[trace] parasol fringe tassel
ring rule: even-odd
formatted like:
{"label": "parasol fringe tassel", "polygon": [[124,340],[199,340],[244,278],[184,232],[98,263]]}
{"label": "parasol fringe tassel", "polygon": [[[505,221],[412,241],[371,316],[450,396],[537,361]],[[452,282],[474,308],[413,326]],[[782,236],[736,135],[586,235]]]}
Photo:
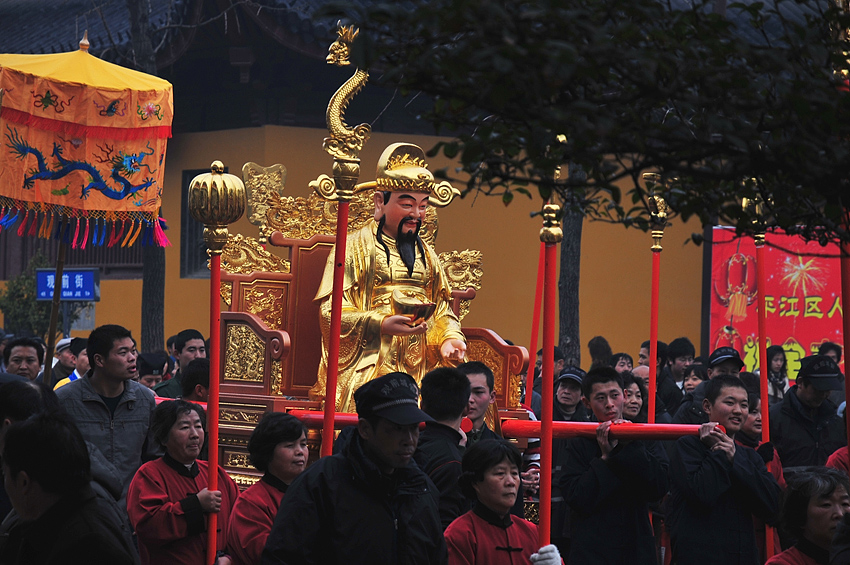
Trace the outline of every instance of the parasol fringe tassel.
{"label": "parasol fringe tassel", "polygon": [[135,221],[130,219],[130,225],[128,230],[126,234],[121,243],[121,247],[127,247],[129,242],[131,239],[135,229]]}
{"label": "parasol fringe tassel", "polygon": [[128,243],[128,246],[133,246],[141,233],[144,226],[142,220],[139,220],[139,223],[138,228],[133,236]]}
{"label": "parasol fringe tassel", "polygon": [[93,226],[92,245],[97,247],[98,243],[98,226],[100,222],[99,219],[94,219],[93,222]]}
{"label": "parasol fringe tassel", "polygon": [[45,212],[38,230],[38,237],[44,240],[46,228],[49,222],[49,213]]}
{"label": "parasol fringe tassel", "polygon": [[38,224],[38,211],[35,211],[34,213],[33,222],[32,220],[28,233],[28,237],[32,237],[36,236]]}
{"label": "parasol fringe tassel", "polygon": [[46,228],[44,237],[45,239],[49,239],[53,231],[54,223],[55,225],[56,215],[51,213],[50,217],[50,221],[47,228]]}
{"label": "parasol fringe tassel", "polygon": [[29,215],[29,210],[28,210],[24,213],[21,224],[17,230],[17,234],[19,237],[23,237],[25,233],[26,229],[26,226]]}
{"label": "parasol fringe tassel", "polygon": [[[58,217],[58,221],[52,222],[51,225],[51,230],[53,234],[53,239],[59,240],[61,236],[62,226],[62,218]],[[57,214],[54,214],[54,218],[57,218]],[[54,225],[55,222],[55,230],[52,229]]]}
{"label": "parasol fringe tassel", "polygon": [[19,218],[21,210],[15,209],[12,214],[8,215],[5,224],[6,229],[11,229],[17,222]]}
{"label": "parasol fringe tassel", "polygon": [[99,240],[97,245],[99,246],[103,246],[104,245],[105,237],[107,229],[107,224],[105,220],[105,219],[101,221],[101,232]]}
{"label": "parasol fringe tassel", "polygon": [[119,225],[118,221],[112,222],[112,233],[107,243],[107,247],[113,247],[120,239],[123,234],[125,221],[121,220]]}
{"label": "parasol fringe tassel", "polygon": [[90,220],[89,218],[85,218],[85,229],[80,248],[84,250],[85,250],[88,240],[90,224]]}
{"label": "parasol fringe tassel", "polygon": [[165,219],[161,218],[157,218],[157,221],[154,222],[154,237],[157,245],[161,247],[166,247],[172,245],[163,230],[166,229],[166,223]]}
{"label": "parasol fringe tassel", "polygon": [[7,211],[5,207],[4,208],[0,208],[0,232],[2,232],[2,226],[3,220]]}
{"label": "parasol fringe tassel", "polygon": [[78,240],[80,230],[81,218],[75,218],[76,224],[73,238],[71,243],[72,245],[72,249],[75,249],[79,247]]}

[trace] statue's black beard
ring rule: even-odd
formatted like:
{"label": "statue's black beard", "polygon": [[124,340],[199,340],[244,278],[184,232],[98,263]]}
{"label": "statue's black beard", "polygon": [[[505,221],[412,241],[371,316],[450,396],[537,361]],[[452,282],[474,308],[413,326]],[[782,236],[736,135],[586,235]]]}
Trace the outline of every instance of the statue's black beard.
{"label": "statue's black beard", "polygon": [[[413,271],[416,259],[416,253],[417,247],[421,255],[423,264],[427,266],[424,249],[419,233],[421,226],[421,219],[417,221],[416,229],[412,232],[406,234],[402,230],[404,223],[409,220],[405,218],[400,221],[397,231],[396,246],[402,261],[408,270],[408,276],[412,276]],[[386,217],[382,216],[378,223],[377,232],[377,237],[378,243],[382,246],[386,253],[388,265],[390,265],[390,252],[382,236],[382,230],[386,221]]]}

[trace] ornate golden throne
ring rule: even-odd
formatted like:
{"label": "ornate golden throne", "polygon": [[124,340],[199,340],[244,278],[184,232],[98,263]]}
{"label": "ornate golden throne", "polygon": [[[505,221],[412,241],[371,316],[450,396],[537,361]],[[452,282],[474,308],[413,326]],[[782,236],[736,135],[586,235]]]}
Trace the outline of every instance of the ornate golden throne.
{"label": "ornate golden throne", "polygon": [[[243,176],[248,194],[249,220],[258,227],[258,238],[231,233],[222,254],[221,296],[224,303],[221,316],[220,435],[220,460],[228,472],[244,487],[260,476],[248,461],[246,445],[251,432],[265,412],[298,409],[321,410],[319,403],[308,399],[308,391],[316,382],[321,350],[318,302],[313,301],[335,239],[336,205],[315,195],[306,198],[281,196],[286,174],[284,166],[261,167],[249,162],[243,168]],[[525,417],[519,410],[520,376],[528,367],[528,354],[525,348],[508,344],[493,331],[483,328],[463,327],[468,343],[467,359],[485,362],[494,371],[497,405],[506,415]],[[441,261],[453,287],[453,309],[461,320],[468,312],[482,277],[481,252],[467,250],[440,253]],[[373,215],[372,191],[368,190],[355,196],[350,205],[349,230],[361,228]],[[436,210],[431,208],[419,234],[434,247],[438,226]],[[488,418],[490,425],[498,429],[498,418],[495,410]],[[318,443],[318,432],[310,432],[312,448]]]}

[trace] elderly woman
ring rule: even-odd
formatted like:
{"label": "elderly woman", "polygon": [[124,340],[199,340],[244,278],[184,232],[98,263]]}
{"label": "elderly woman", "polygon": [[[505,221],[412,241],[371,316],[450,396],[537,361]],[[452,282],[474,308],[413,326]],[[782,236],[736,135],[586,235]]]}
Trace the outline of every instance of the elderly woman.
{"label": "elderly woman", "polygon": [[620,373],[623,380],[623,387],[624,400],[623,411],[623,418],[632,422],[645,423],[648,421],[647,397],[647,391],[642,379],[633,375],[632,371],[625,371]]}
{"label": "elderly woman", "polygon": [[154,438],[164,449],[165,453],[161,458],[143,464],[131,482],[127,498],[130,521],[137,534],[142,564],[198,564],[204,562],[207,542],[208,516],[217,512],[217,547],[219,551],[218,565],[229,565],[232,561],[224,550],[230,512],[239,493],[234,481],[219,467],[218,472],[219,490],[208,490],[208,467],[206,462],[197,460],[205,437],[205,416],[200,406],[181,400],[163,402],[155,409],[151,426]]}
{"label": "elderly woman", "polygon": [[466,451],[462,461],[461,486],[466,494],[476,500],[473,509],[454,520],[445,531],[449,565],[505,565],[530,562],[539,565],[556,565],[563,562],[555,545],[548,545],[538,550],[538,532],[535,524],[511,515],[510,511],[515,502],[520,484],[519,470],[522,460],[519,450],[506,440],[481,440]]}
{"label": "elderly woman", "polygon": [[252,464],[265,475],[243,493],[234,506],[230,520],[227,543],[235,565],[252,565],[260,562],[261,555],[285,492],[294,479],[306,468],[308,457],[306,429],[300,421],[291,415],[282,413],[267,413],[252,433],[247,446]]}
{"label": "elderly woman", "polygon": [[837,528],[846,514],[850,513],[850,486],[847,475],[835,469],[820,467],[810,467],[787,478],[788,485],[783,504],[781,519],[786,530],[798,540],[794,546],[768,560],[766,565],[811,565],[830,563],[830,553]]}

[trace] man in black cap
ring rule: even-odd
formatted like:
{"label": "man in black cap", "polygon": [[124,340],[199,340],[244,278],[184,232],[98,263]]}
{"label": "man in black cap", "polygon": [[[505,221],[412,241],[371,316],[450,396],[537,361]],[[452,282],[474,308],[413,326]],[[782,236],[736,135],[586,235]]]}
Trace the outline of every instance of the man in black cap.
{"label": "man in black cap", "polygon": [[[672,420],[673,424],[702,424],[708,422],[708,417],[703,409],[703,402],[708,381],[703,381],[692,392],[685,395]],[[710,380],[721,375],[738,377],[745,365],[736,349],[729,347],[719,347],[710,354],[707,372]]]}
{"label": "man in black cap", "polygon": [[791,387],[781,402],[771,407],[769,412],[770,438],[778,452],[784,468],[802,466],[823,466],[829,455],[846,444],[846,433],[842,419],[837,414],[837,408],[828,398],[830,391],[839,389],[843,378],[836,362],[827,355],[813,355],[802,359],[795,386]]}
{"label": "man in black cap", "polygon": [[262,564],[298,563],[345,564],[419,564],[446,563],[447,554],[438,511],[438,494],[435,486],[412,460],[419,437],[419,423],[433,420],[418,408],[419,390],[411,375],[396,372],[368,381],[355,391],[354,398],[359,419],[357,432],[339,453],[321,459],[299,476],[290,486],[280,507],[262,556]]}

